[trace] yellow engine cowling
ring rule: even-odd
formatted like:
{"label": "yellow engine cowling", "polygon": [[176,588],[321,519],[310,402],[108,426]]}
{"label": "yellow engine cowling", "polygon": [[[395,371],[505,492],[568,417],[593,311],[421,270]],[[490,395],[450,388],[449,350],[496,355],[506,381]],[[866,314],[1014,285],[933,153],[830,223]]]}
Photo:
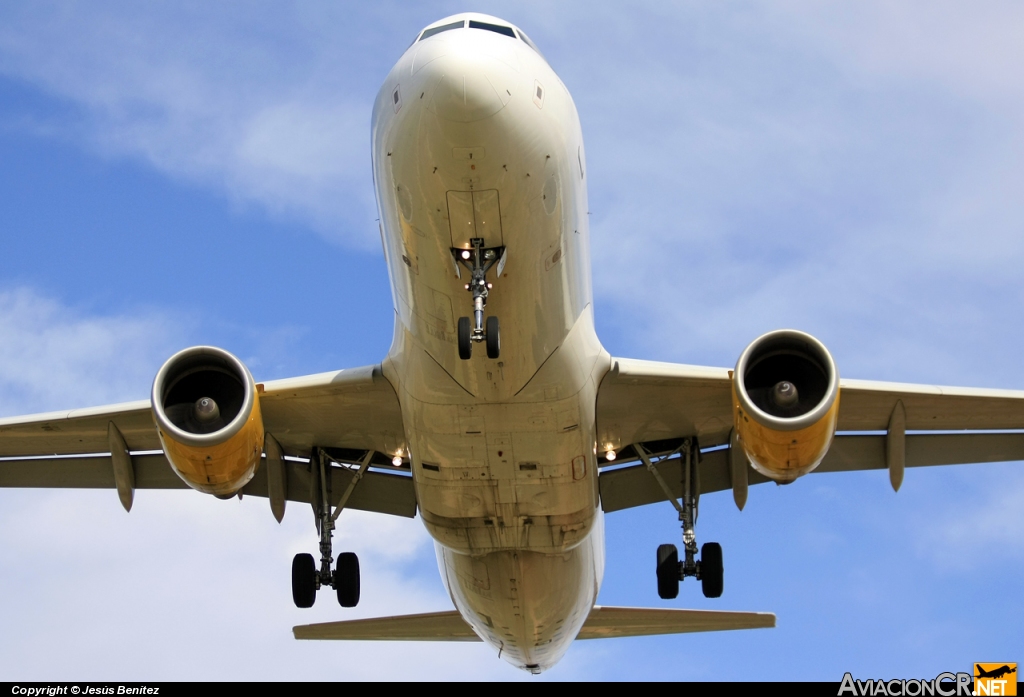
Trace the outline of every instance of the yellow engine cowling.
{"label": "yellow engine cowling", "polygon": [[253,379],[244,364],[231,353],[215,347],[200,346],[186,349],[172,356],[158,371],[151,394],[153,412],[163,450],[173,469],[184,482],[196,490],[222,497],[228,497],[238,492],[253,476],[260,461],[264,443],[264,431],[258,393]]}
{"label": "yellow engine cowling", "polygon": [[788,483],[816,468],[826,455],[835,434],[839,407],[839,375],[832,357],[822,343],[808,334],[793,330],[779,330],[763,335],[750,344],[740,356],[733,374],[733,408],[736,433],[748,458],[755,470],[777,482]]}

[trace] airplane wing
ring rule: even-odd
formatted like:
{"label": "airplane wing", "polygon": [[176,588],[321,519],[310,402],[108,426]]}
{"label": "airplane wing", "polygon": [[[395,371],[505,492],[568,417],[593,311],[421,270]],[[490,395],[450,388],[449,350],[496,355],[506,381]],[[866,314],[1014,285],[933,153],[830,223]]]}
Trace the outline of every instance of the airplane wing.
{"label": "airplane wing", "polygon": [[[703,451],[697,470],[701,494],[732,488],[729,446],[732,427],[732,382],[730,370],[629,359],[613,359],[612,367],[600,386],[597,405],[598,442],[618,449],[615,462],[599,457],[602,506],[608,512],[666,500],[662,489],[643,464],[628,465],[638,459],[633,444],[641,444],[653,454],[670,452],[681,438],[696,437]],[[1024,460],[1024,391],[962,388],[842,379],[837,434],[824,460],[811,474],[887,468],[886,432],[899,402],[905,411],[905,467],[911,467]],[[682,494],[682,469],[679,457],[659,460],[655,466],[678,497]],[[748,467],[748,484],[767,482],[767,478]]]}
{"label": "airplane wing", "polygon": [[[257,384],[265,429],[280,445],[285,459],[287,500],[309,503],[313,496],[309,464],[296,458],[308,457],[314,445],[326,449],[336,463],[358,462],[372,450],[371,468],[351,494],[347,507],[413,517],[417,506],[408,466],[394,467],[384,454],[404,447],[404,432],[399,402],[391,385],[381,373],[380,366],[369,366]],[[93,408],[0,419],[0,487],[116,488],[108,435],[109,423],[117,427],[130,451],[137,489],[164,489],[187,488],[170,467],[160,449],[149,400]],[[331,467],[331,490],[338,498],[356,473],[348,467]],[[262,466],[241,493],[268,497],[267,468]]]}
{"label": "airplane wing", "polygon": [[[775,627],[776,618],[774,614],[766,613],[594,606],[576,639],[612,638]],[[470,626],[457,611],[442,612],[342,621],[297,626],[293,628],[294,638],[302,640],[378,640],[411,641],[481,641]]]}

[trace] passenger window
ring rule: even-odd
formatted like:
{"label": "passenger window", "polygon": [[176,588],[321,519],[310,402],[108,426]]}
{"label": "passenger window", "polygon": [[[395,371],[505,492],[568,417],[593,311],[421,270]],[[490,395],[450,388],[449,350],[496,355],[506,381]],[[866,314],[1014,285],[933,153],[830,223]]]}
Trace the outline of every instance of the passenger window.
{"label": "passenger window", "polygon": [[513,38],[515,38],[515,33],[511,27],[491,24],[474,20],[469,20],[469,28],[481,29],[491,31]]}
{"label": "passenger window", "polygon": [[460,28],[464,28],[464,21],[460,21],[431,28],[424,30],[419,39],[421,41],[442,32]]}

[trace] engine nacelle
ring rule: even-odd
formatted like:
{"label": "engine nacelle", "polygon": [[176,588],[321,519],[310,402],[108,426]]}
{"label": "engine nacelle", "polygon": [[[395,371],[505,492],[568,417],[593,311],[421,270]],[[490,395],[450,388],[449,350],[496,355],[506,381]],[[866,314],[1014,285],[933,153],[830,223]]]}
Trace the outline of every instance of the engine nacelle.
{"label": "engine nacelle", "polygon": [[152,408],[163,450],[173,469],[189,486],[202,492],[224,497],[237,493],[253,476],[260,461],[264,443],[264,431],[258,395],[254,381],[244,364],[231,353],[215,347],[199,346],[183,350],[171,357],[158,371],[152,390]]}
{"label": "engine nacelle", "polygon": [[740,356],[733,374],[733,397],[735,428],[743,449],[755,470],[777,482],[788,483],[809,472],[819,465],[830,447],[836,429],[839,405],[839,376],[833,359],[822,343],[808,334],[793,330],[780,330],[765,334],[750,344]]}

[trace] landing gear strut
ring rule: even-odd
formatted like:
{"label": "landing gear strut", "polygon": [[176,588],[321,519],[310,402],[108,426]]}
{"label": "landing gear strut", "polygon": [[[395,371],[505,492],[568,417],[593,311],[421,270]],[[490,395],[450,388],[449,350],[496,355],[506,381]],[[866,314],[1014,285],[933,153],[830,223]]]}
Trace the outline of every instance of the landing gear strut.
{"label": "landing gear strut", "polygon": [[465,288],[473,294],[473,317],[460,317],[458,321],[458,345],[460,359],[467,360],[471,357],[473,343],[486,342],[487,357],[496,360],[500,354],[500,331],[498,318],[493,316],[483,319],[487,300],[492,284],[486,281],[486,274],[497,263],[499,275],[504,263],[504,247],[484,248],[484,238],[472,238],[470,242],[472,249],[451,248],[457,265],[462,264],[470,271],[471,277]]}
{"label": "landing gear strut", "polygon": [[360,581],[359,564],[356,554],[349,552],[339,554],[336,567],[332,572],[333,553],[332,539],[336,521],[355,486],[366,472],[374,452],[370,450],[360,463],[359,468],[337,505],[332,507],[330,500],[331,467],[328,456],[319,448],[314,448],[310,462],[311,472],[319,485],[319,500],[313,504],[320,541],[321,564],[318,571],[312,555],[304,553],[294,556],[292,567],[292,587],[293,599],[297,607],[308,608],[314,604],[317,591],[325,585],[335,589],[339,604],[344,607],[354,607],[358,604],[360,593]]}
{"label": "landing gear strut", "polygon": [[680,562],[677,547],[671,544],[659,545],[657,552],[657,576],[659,596],[664,599],[677,598],[680,581],[690,576],[700,580],[704,597],[713,598],[720,597],[723,591],[723,570],[721,545],[713,542],[705,543],[700,549],[700,560],[696,559],[698,550],[695,531],[699,499],[699,481],[697,475],[699,448],[695,440],[687,438],[671,456],[679,452],[683,462],[683,494],[682,503],[676,500],[674,494],[641,445],[634,446],[646,466],[677,510],[683,531],[684,560]]}

